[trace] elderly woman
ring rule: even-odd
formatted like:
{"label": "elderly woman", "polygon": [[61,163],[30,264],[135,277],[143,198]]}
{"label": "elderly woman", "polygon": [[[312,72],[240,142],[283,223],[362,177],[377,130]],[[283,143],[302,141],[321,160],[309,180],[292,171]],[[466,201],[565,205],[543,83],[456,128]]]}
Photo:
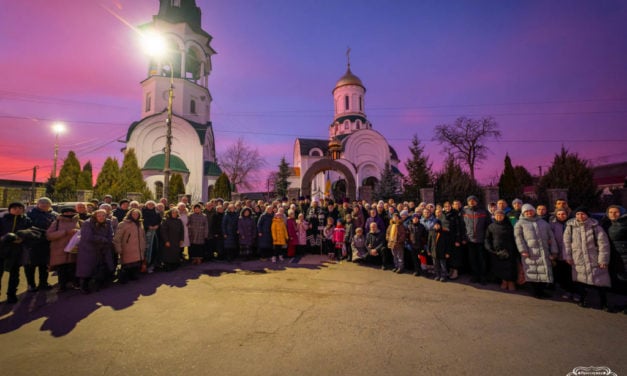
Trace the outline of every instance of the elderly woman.
{"label": "elderly woman", "polygon": [[486,231],[484,245],[491,258],[492,271],[495,277],[501,279],[501,284],[500,288],[504,290],[514,291],[517,274],[518,254],[514,234],[514,228],[502,209],[497,209],[494,213],[494,222],[489,225]]}
{"label": "elderly woman", "polygon": [[248,207],[245,207],[241,210],[238,222],[238,228],[237,232],[239,237],[240,256],[244,257],[248,260],[252,257],[253,249],[255,245],[255,241],[257,236],[257,231],[255,222],[252,215],[253,213],[252,209]]}
{"label": "elderly woman", "polygon": [[601,309],[608,311],[606,291],[611,285],[610,276],[608,270],[610,255],[609,239],[597,220],[590,218],[587,208],[580,207],[575,210],[575,218],[568,220],[564,233],[564,259],[573,267],[572,272],[573,281],[578,285],[581,296],[580,306],[589,308],[590,304],[587,298],[588,286],[595,288],[599,293],[601,305]]}
{"label": "elderly woman", "polygon": [[520,254],[526,281],[532,286],[534,297],[540,299],[550,297],[544,290],[546,284],[553,282],[553,278],[552,261],[556,259],[558,251],[555,238],[549,224],[544,220],[537,217],[535,209],[531,204],[526,204],[522,206],[522,213],[520,218],[514,226],[514,231],[517,247]]}
{"label": "elderly woman", "polygon": [[202,211],[203,208],[201,204],[197,203],[193,206],[192,213],[189,217],[188,226],[189,237],[190,239],[189,256],[192,261],[192,264],[197,265],[202,263],[205,250],[205,243],[209,234],[207,217]]}
{"label": "elderly woman", "polygon": [[50,247],[51,251],[50,262],[50,269],[57,272],[58,278],[58,292],[66,291],[68,283],[75,282],[76,264],[76,253],[69,252],[65,252],[65,248],[70,240],[79,229],[81,221],[75,209],[71,207],[65,207],[60,210],[61,213],[47,230],[46,235],[47,239],[51,242]]}
{"label": "elderly woman", "polygon": [[145,260],[146,242],[145,231],[143,225],[141,210],[137,208],[131,208],[127,213],[123,221],[119,224],[118,229],[113,238],[113,243],[116,252],[119,256],[121,267],[118,276],[118,281],[123,284],[130,280],[136,280],[141,267]]}
{"label": "elderly woman", "polygon": [[96,290],[100,288],[115,269],[113,262],[112,252],[113,246],[113,232],[111,221],[107,219],[107,211],[98,209],[87,222],[86,220],[81,227],[81,240],[79,244],[77,259],[76,277],[80,278],[80,291],[86,294],[90,292],[90,281],[94,278]]}
{"label": "elderly woman", "polygon": [[554,268],[555,282],[565,291],[561,298],[569,300],[571,299],[576,302],[580,302],[580,297],[576,295],[573,287],[572,276],[572,268],[564,259],[564,239],[563,235],[565,230],[568,219],[568,212],[563,207],[555,211],[553,216],[550,220],[550,225],[556,240],[556,245],[558,248],[558,256]]}
{"label": "elderly woman", "polygon": [[179,217],[179,212],[177,208],[171,208],[166,214],[165,218],[161,224],[160,229],[160,233],[163,244],[163,252],[162,256],[165,270],[170,271],[175,270],[180,264],[180,253],[184,243],[185,232],[183,223]]}

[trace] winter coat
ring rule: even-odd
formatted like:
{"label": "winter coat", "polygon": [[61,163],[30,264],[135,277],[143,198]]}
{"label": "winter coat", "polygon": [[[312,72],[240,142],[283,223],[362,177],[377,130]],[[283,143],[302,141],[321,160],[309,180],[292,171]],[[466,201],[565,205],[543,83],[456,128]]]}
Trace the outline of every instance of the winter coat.
{"label": "winter coat", "polygon": [[462,210],[463,221],[465,228],[465,232],[462,233],[464,239],[472,243],[479,243],[483,244],[485,239],[485,232],[491,220],[490,215],[486,210],[476,207],[465,206]]}
{"label": "winter coat", "polygon": [[450,254],[452,244],[452,240],[450,232],[442,230],[438,231],[432,228],[429,233],[427,244],[427,249],[432,258],[437,259],[446,259],[446,254]]}
{"label": "winter coat", "polygon": [[126,265],[133,264],[142,262],[145,258],[146,242],[145,231],[141,222],[136,222],[131,219],[125,219],[119,226],[113,238],[113,243],[116,252],[120,257],[120,265]]}
{"label": "winter coat", "polygon": [[568,262],[573,262],[572,273],[573,281],[580,282],[589,285],[610,287],[611,283],[608,268],[600,268],[600,264],[609,265],[610,257],[610,249],[609,240],[606,233],[600,226],[597,220],[590,218],[583,222],[578,221],[574,218],[567,221],[566,228],[563,235],[564,243],[564,259]]}
{"label": "winter coat", "polygon": [[352,221],[352,220],[349,222],[345,223],[344,227],[345,229],[344,243],[351,243],[355,232],[356,227]]}
{"label": "winter coat", "polygon": [[410,222],[407,229],[408,235],[408,242],[412,250],[417,251],[424,250],[428,235],[428,231],[425,228],[420,222],[416,223]]}
{"label": "winter coat", "polygon": [[552,218],[549,223],[553,232],[554,236],[556,240],[556,245],[558,249],[558,259],[564,260],[564,244],[563,235],[566,226],[566,222],[559,222],[556,218]]}
{"label": "winter coat", "polygon": [[435,216],[432,215],[427,218],[422,217],[420,218],[420,222],[425,228],[428,231],[432,230],[436,220]]}
{"label": "winter coat", "polygon": [[623,280],[627,280],[627,276],[625,272],[627,272],[627,214],[623,214],[616,221],[612,221],[608,229],[608,234],[611,246],[614,248],[615,252],[619,255],[623,265],[616,265],[616,269],[619,273],[619,278]]}
{"label": "winter coat", "polygon": [[386,231],[387,246],[390,250],[395,251],[403,251],[405,243],[406,237],[406,230],[404,226],[400,223],[396,223],[392,222],[388,227]]}
{"label": "winter coat", "polygon": [[545,221],[537,217],[527,218],[521,216],[514,227],[514,231],[517,248],[520,253],[527,252],[529,257],[522,257],[521,261],[527,282],[542,282],[553,283],[553,275],[552,266],[550,258],[551,255],[557,256],[558,251],[555,238],[549,224]]}
{"label": "winter coat", "polygon": [[260,217],[257,224],[258,237],[258,249],[271,249],[273,245],[272,238],[272,233],[271,228],[273,220],[273,214],[264,213]]}
{"label": "winter coat", "polygon": [[324,221],[325,219],[324,214],[322,210],[319,206],[313,206],[312,204],[309,208],[305,217],[307,221],[311,224],[311,228],[308,231],[310,235],[317,235],[319,232],[319,226],[324,225]]}
{"label": "winter coat", "polygon": [[157,226],[161,224],[162,218],[161,213],[157,212],[155,208],[151,209],[145,207],[141,210],[144,228],[146,231],[150,227]]}
{"label": "winter coat", "polygon": [[309,225],[308,221],[302,220],[304,221],[298,221],[297,219],[296,224],[296,229],[298,241],[298,245],[306,245],[307,243],[307,232]]}
{"label": "winter coat", "polygon": [[104,223],[97,223],[95,216],[84,222],[81,227],[81,238],[78,249],[77,261],[76,276],[80,278],[89,278],[94,277],[101,267],[105,268],[110,272],[114,270],[113,259],[113,231],[111,221],[106,219]]}
{"label": "winter coat", "polygon": [[296,228],[296,220],[292,218],[288,218],[287,221],[286,226],[289,238],[289,240],[288,241],[290,245],[297,245],[298,243],[297,233]]}
{"label": "winter coat", "polygon": [[502,221],[496,221],[490,224],[486,231],[484,246],[490,256],[492,271],[497,278],[507,281],[515,281],[517,277],[517,266],[519,255],[516,246],[516,242],[514,234],[514,228],[509,220],[506,218]]}
{"label": "winter coat", "polygon": [[63,251],[75,233],[70,230],[80,229],[81,222],[78,215],[76,215],[70,218],[60,215],[51,225],[46,232],[47,239],[51,242],[50,247],[50,266],[54,267],[66,264],[75,264],[77,257],[75,253],[70,253]]}
{"label": "winter coat", "polygon": [[250,247],[254,246],[257,235],[257,230],[254,219],[250,216],[245,217],[240,215],[238,222],[238,228],[239,242],[240,246],[245,247]]}
{"label": "winter coat", "polygon": [[223,238],[222,226],[222,222],[224,217],[224,213],[221,213],[215,210],[208,216],[209,227],[209,231],[210,237],[215,238]]}
{"label": "winter coat", "polygon": [[31,220],[32,226],[43,230],[40,236],[30,239],[26,242],[26,248],[30,250],[28,253],[29,257],[26,262],[35,265],[49,264],[50,255],[50,243],[46,237],[45,232],[55,220],[58,214],[52,210],[45,212],[36,207],[35,206],[27,215]]}
{"label": "winter coat", "polygon": [[[0,243],[0,268],[6,271],[11,271],[18,267],[21,263],[27,251],[25,248],[25,242],[19,240]],[[30,218],[24,215],[19,216],[15,216],[7,212],[3,217],[0,218],[0,237],[9,233],[18,234],[31,228],[31,222]]]}
{"label": "winter coat", "polygon": [[[174,218],[166,217],[161,224],[160,229],[161,238],[163,242],[163,262],[170,264],[178,264],[180,261],[181,253],[181,248],[180,244],[184,239],[184,226],[182,221],[178,218]],[[165,245],[167,241],[171,244],[169,247]]]}
{"label": "winter coat", "polygon": [[345,243],[344,242],[344,240],[346,232],[345,228],[342,226],[336,226],[333,231],[332,239],[335,244]]}
{"label": "winter coat", "polygon": [[287,245],[288,234],[284,219],[279,216],[276,216],[272,219],[271,230],[273,245],[277,246],[283,246]]}
{"label": "winter coat", "polygon": [[189,217],[188,226],[189,238],[191,244],[199,245],[203,244],[204,245],[209,233],[208,228],[208,222],[205,214],[199,213],[192,213]]}
{"label": "winter coat", "polygon": [[438,218],[440,221],[443,229],[448,230],[451,235],[453,242],[461,243],[462,239],[463,239],[462,230],[465,229],[462,219],[458,211],[454,209],[452,209],[446,212],[444,210]]}
{"label": "winter coat", "polygon": [[366,249],[370,252],[374,249],[378,255],[384,250],[385,244],[385,235],[382,231],[378,231],[374,233],[369,231],[366,237]]}
{"label": "winter coat", "polygon": [[371,216],[367,218],[364,227],[364,231],[369,234],[370,228],[370,224],[374,221],[377,225],[377,229],[381,232],[385,232],[386,228],[382,219],[377,215],[373,217],[371,217]]}
{"label": "winter coat", "polygon": [[366,248],[366,236],[363,235],[359,236],[355,235],[352,240],[351,244],[351,248],[353,253],[353,260],[361,259],[368,256],[368,252]]}
{"label": "winter coat", "polygon": [[238,236],[237,232],[238,228],[239,215],[235,212],[226,212],[223,218],[222,223],[222,231],[224,235],[224,249],[237,249],[238,245]]}
{"label": "winter coat", "polygon": [[190,247],[189,228],[188,230],[189,217],[186,213],[180,212],[178,217],[181,221],[183,225],[184,229],[184,234],[183,243],[182,247]]}

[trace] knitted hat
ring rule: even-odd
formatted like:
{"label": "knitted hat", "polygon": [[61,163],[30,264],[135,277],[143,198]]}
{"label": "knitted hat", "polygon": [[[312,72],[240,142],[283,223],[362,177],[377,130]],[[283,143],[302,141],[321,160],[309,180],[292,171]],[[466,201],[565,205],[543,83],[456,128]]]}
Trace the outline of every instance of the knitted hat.
{"label": "knitted hat", "polygon": [[587,207],[581,206],[577,208],[574,211],[575,214],[579,212],[582,212],[587,215],[586,216],[590,217],[590,213]]}
{"label": "knitted hat", "polygon": [[494,215],[499,215],[497,214],[504,215],[505,215],[505,212],[503,210],[499,209],[497,209],[494,213]]}
{"label": "knitted hat", "polygon": [[527,211],[531,210],[532,211],[535,213],[536,210],[535,209],[533,205],[527,203],[522,206],[521,212],[524,213]]}
{"label": "knitted hat", "polygon": [[74,207],[70,206],[65,206],[61,208],[60,211],[61,214],[70,213],[76,213],[76,209]]}
{"label": "knitted hat", "polygon": [[9,210],[15,207],[19,207],[23,209],[25,207],[23,203],[19,202],[14,202],[10,203],[10,204],[8,208]]}
{"label": "knitted hat", "polygon": [[471,200],[474,200],[478,202],[479,201],[477,197],[475,195],[472,195],[468,196],[466,200],[467,202]]}
{"label": "knitted hat", "polygon": [[403,217],[407,217],[409,214],[410,213],[406,210],[402,210],[400,213],[400,216]]}

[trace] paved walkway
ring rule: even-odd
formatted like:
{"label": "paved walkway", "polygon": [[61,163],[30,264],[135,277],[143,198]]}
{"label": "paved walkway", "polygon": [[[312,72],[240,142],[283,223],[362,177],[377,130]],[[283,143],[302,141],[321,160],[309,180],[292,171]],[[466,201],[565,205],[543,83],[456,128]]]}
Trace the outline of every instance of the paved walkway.
{"label": "paved walkway", "polygon": [[14,306],[0,305],[0,374],[5,375],[446,375],[565,375],[578,366],[606,366],[619,375],[627,375],[627,315],[607,313],[556,300],[535,300],[526,293],[502,293],[494,285],[484,288],[464,283],[440,283],[406,274],[400,275],[350,263],[325,264],[320,256],[308,256],[296,263],[272,264],[268,262],[214,263],[184,267],[176,272],[146,275],[136,282],[113,286],[96,293],[82,296],[79,292],[22,294],[20,303]]}

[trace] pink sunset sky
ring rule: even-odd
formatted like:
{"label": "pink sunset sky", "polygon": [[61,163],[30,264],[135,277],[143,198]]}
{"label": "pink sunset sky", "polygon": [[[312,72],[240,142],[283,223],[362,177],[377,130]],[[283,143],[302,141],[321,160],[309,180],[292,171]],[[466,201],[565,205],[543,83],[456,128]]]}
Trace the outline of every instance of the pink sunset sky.
{"label": "pink sunset sky", "polygon": [[[260,151],[268,163],[254,178],[262,190],[269,171],[275,170],[282,155],[291,163],[295,137],[326,138],[333,118],[332,88],[346,70],[346,48],[351,47],[351,69],[366,85],[366,112],[375,129],[385,136],[405,163],[412,135],[418,134],[437,172],[444,158],[441,146],[431,140],[435,125],[453,122],[458,116],[493,116],[500,125],[502,140],[490,143],[491,154],[476,173],[482,184],[497,181],[507,152],[515,165],[523,165],[534,174],[547,169],[562,145],[596,165],[627,160],[627,1],[534,1],[502,0],[486,1],[266,0],[198,0],[204,29],[213,36],[212,47],[219,53],[214,56],[210,84],[213,123],[218,156],[239,137]],[[108,155],[122,160],[122,141],[131,122],[139,120],[142,101],[140,83],[148,74],[148,60],[139,45],[137,33],[130,27],[147,23],[158,10],[158,0],[31,0],[11,2],[3,7],[0,40],[0,179],[30,180],[33,166],[39,166],[38,181],[44,181],[51,173],[55,135],[51,125],[57,120],[65,123],[69,132],[60,135],[59,169],[69,150],[74,150],[82,164],[91,161],[97,174]]]}

